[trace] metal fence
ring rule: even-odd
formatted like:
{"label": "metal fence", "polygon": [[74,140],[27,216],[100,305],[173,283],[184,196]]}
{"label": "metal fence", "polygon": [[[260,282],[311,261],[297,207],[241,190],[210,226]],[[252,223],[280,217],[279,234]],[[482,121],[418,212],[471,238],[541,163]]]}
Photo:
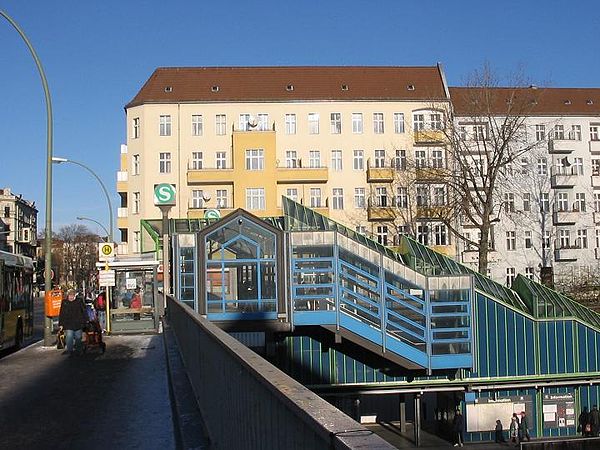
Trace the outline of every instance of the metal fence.
{"label": "metal fence", "polygon": [[174,332],[211,441],[211,447],[217,449],[333,449],[337,450],[366,449],[382,450],[395,448],[312,392],[195,312],[188,306],[168,298],[168,318]]}

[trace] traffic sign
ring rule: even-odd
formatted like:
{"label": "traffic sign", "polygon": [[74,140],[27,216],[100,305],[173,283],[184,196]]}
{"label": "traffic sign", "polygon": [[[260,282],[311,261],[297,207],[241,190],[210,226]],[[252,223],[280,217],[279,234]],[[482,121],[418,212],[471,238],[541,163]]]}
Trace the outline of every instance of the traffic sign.
{"label": "traffic sign", "polygon": [[111,286],[115,286],[116,284],[115,270],[101,270],[99,271],[98,272],[98,280],[99,286],[109,287]]}
{"label": "traffic sign", "polygon": [[205,211],[204,216],[205,219],[220,219],[221,216],[219,211],[215,209],[209,209]]}
{"label": "traffic sign", "polygon": [[105,261],[109,259],[114,258],[115,254],[115,244],[113,243],[109,243],[103,242],[98,244],[99,256],[99,260],[101,261]]}
{"label": "traffic sign", "polygon": [[175,186],[167,183],[162,183],[155,186],[154,191],[154,203],[156,206],[167,205],[176,205],[176,191]]}

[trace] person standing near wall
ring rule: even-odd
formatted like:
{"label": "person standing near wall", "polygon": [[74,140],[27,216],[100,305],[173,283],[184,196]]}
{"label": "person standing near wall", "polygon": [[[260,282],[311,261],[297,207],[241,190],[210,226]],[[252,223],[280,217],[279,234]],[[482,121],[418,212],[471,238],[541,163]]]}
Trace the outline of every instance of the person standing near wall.
{"label": "person standing near wall", "polygon": [[460,410],[461,409],[457,409],[453,421],[453,430],[455,438],[454,446],[456,447],[458,446],[462,447],[464,444],[464,427],[465,425],[464,418]]}
{"label": "person standing near wall", "polygon": [[521,418],[519,424],[519,442],[523,442],[525,439],[530,442],[530,436],[527,417],[524,411],[522,411],[521,414]]}
{"label": "person standing near wall", "polygon": [[589,415],[589,420],[591,427],[591,436],[593,437],[597,437],[599,433],[600,429],[600,413],[597,408],[597,405],[593,405],[592,409]]}
{"label": "person standing near wall", "polygon": [[519,444],[518,440],[519,436],[519,421],[516,413],[513,413],[509,429],[510,442],[518,446]]}

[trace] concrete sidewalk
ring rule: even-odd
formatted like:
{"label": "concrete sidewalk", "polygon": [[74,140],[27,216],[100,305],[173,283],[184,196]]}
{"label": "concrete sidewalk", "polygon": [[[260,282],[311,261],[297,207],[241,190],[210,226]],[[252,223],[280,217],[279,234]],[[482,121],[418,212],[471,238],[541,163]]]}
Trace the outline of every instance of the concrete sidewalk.
{"label": "concrete sidewalk", "polygon": [[54,348],[43,348],[39,342],[0,360],[0,412],[0,448],[89,449],[171,449],[176,447],[167,375],[163,335],[106,336],[107,349],[105,355],[91,349],[86,355],[69,357]]}

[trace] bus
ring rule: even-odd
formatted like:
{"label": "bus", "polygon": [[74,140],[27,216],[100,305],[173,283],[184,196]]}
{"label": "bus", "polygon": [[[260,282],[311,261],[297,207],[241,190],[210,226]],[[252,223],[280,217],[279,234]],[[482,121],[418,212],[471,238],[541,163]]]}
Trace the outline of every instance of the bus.
{"label": "bus", "polygon": [[26,337],[33,336],[33,288],[34,266],[31,258],[6,252],[0,250],[0,349],[5,349],[13,346],[20,347]]}

